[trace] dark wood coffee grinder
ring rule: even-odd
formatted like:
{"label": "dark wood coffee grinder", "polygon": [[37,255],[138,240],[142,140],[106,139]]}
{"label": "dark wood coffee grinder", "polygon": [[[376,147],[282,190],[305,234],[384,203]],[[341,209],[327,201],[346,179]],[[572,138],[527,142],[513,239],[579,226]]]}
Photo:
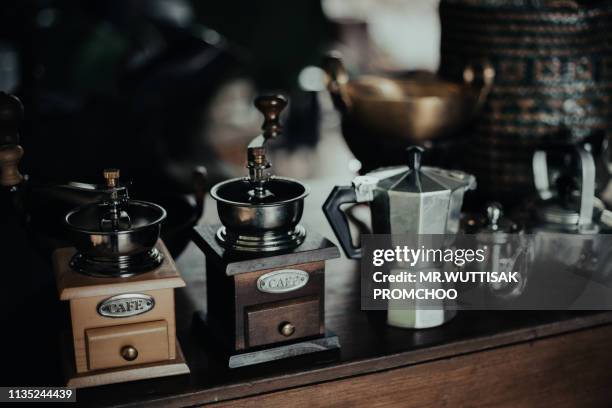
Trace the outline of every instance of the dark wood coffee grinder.
{"label": "dark wood coffee grinder", "polygon": [[340,347],[338,337],[326,331],[324,313],[325,275],[325,260],[339,257],[339,252],[335,245],[325,238],[299,224],[302,215],[304,199],[309,193],[308,187],[297,180],[270,175],[268,171],[271,166],[267,159],[265,147],[267,141],[281,134],[279,115],[288,102],[281,96],[263,96],[256,99],[255,104],[265,117],[262,134],[256,137],[248,146],[248,177],[232,179],[219,183],[212,188],[211,195],[216,200],[218,213],[222,224],[195,228],[195,242],[206,256],[207,292],[208,314],[196,314],[196,323],[202,322],[209,331],[227,351],[229,368],[235,368],[318,352],[336,350]]}

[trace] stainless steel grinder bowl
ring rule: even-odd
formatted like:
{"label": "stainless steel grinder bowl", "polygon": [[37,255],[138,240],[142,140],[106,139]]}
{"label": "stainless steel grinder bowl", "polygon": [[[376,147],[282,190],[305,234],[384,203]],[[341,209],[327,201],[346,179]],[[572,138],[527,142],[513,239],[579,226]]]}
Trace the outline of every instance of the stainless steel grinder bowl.
{"label": "stainless steel grinder bowl", "polygon": [[266,189],[272,193],[272,197],[268,200],[253,200],[249,193],[253,188],[251,182],[245,178],[236,178],[219,183],[212,188],[211,195],[216,200],[219,217],[223,226],[217,233],[217,238],[223,246],[240,251],[277,251],[294,247],[303,242],[306,232],[299,222],[302,216],[305,197],[309,194],[308,186],[293,179],[281,177],[272,177],[266,183]]}
{"label": "stainless steel grinder bowl", "polygon": [[266,143],[281,134],[280,114],[287,104],[287,100],[282,95],[264,95],[255,99],[254,104],[264,116],[261,134],[257,136],[249,143],[247,151],[247,166],[249,173],[248,177],[231,179],[215,185],[211,191],[212,197],[216,200],[219,217],[223,226],[216,232],[217,239],[222,246],[230,250],[252,252],[271,252],[291,249],[301,244],[305,238],[306,230],[298,224],[302,216],[304,199],[309,193],[309,188],[297,180],[271,175],[269,171],[271,165],[266,154]]}
{"label": "stainless steel grinder bowl", "polygon": [[119,225],[112,228],[103,228],[102,224],[111,210],[116,209],[116,202],[112,199],[82,206],[70,211],[65,218],[65,223],[68,229],[77,253],[72,259],[70,264],[73,269],[79,272],[94,276],[108,277],[129,276],[148,271],[158,267],[163,260],[163,256],[155,247],[160,235],[161,223],[166,217],[166,210],[155,203],[127,199],[127,189],[117,188],[114,183],[109,190],[109,197],[117,198],[117,192],[122,192],[120,208],[125,217],[129,217],[129,225]]}

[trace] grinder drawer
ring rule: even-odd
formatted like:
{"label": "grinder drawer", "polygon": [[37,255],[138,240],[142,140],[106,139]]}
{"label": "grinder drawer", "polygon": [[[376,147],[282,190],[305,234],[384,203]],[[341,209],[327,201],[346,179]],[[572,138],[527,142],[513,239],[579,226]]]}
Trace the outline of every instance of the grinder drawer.
{"label": "grinder drawer", "polygon": [[247,347],[254,347],[272,343],[287,341],[322,334],[322,329],[319,302],[319,298],[309,298],[305,299],[295,299],[290,301],[270,303],[246,309]]}
{"label": "grinder drawer", "polygon": [[86,331],[87,357],[89,370],[95,370],[116,367],[155,362],[169,359],[169,348],[167,323],[164,319],[156,321],[88,329]]}

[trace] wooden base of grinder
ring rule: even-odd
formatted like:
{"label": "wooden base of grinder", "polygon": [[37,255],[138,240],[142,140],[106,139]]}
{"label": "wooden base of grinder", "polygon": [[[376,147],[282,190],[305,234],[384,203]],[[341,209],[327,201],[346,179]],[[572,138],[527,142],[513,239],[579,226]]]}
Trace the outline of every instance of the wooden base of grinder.
{"label": "wooden base of grinder", "polygon": [[70,260],[75,252],[75,248],[60,248],[53,253],[53,261],[59,298],[69,303],[71,330],[63,341],[65,368],[68,386],[77,388],[189,373],[176,336],[174,289],[185,285],[173,260],[161,239],[155,247],[164,255],[162,265],[150,271],[129,277],[94,277],[77,272],[70,267]]}
{"label": "wooden base of grinder", "polygon": [[178,341],[176,343],[176,358],[172,360],[168,360],[159,362],[131,366],[127,367],[93,371],[81,374],[76,373],[76,369],[74,363],[73,350],[70,346],[70,339],[68,338],[61,342],[65,345],[63,352],[64,370],[64,376],[66,380],[66,386],[70,388],[84,388],[117,383],[170,376],[189,374],[190,370],[186,363],[182,350]]}
{"label": "wooden base of grinder", "polygon": [[314,360],[318,362],[332,361],[337,358],[341,346],[337,334],[327,330],[324,336],[307,339],[281,344],[238,351],[227,348],[228,341],[218,335],[222,332],[219,327],[212,322],[204,312],[201,311],[194,314],[193,322],[194,326],[201,331],[203,336],[214,341],[219,349],[224,350],[221,354],[228,367],[232,369],[250,366],[292,358],[309,356]]}
{"label": "wooden base of grinder", "polygon": [[[309,228],[303,242],[294,248],[271,253],[244,252],[229,250],[221,245],[216,237],[219,225],[207,225],[194,228],[194,241],[203,252],[206,259],[207,315],[195,314],[195,325],[205,328],[206,336],[216,342],[216,347],[227,356],[227,365],[231,368],[244,367],[294,357],[311,355],[306,360],[332,360],[328,354],[337,354],[340,344],[337,337],[325,329],[325,279],[326,261],[339,257],[339,250],[333,243]],[[291,363],[299,364],[297,359]]]}

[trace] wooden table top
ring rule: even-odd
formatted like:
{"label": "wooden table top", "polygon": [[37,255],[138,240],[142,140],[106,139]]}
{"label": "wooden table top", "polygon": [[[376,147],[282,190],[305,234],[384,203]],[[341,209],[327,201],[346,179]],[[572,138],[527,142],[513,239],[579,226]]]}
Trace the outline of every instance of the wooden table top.
{"label": "wooden table top", "polygon": [[[339,336],[342,347],[338,360],[320,364],[312,364],[296,360],[287,360],[265,366],[231,370],[215,357],[216,352],[191,330],[192,312],[205,308],[204,258],[191,246],[177,262],[188,285],[177,290],[177,331],[191,374],[77,390],[78,401],[86,406],[127,406],[144,404],[148,406],[190,406],[217,401],[223,401],[334,380],[443,360],[451,356],[464,355],[596,327],[612,324],[612,312],[460,312],[456,318],[444,326],[426,330],[405,330],[389,327],[384,324],[384,314],[360,311],[359,275],[356,262],[342,259],[329,261],[326,294],[326,325]],[[43,310],[38,309],[11,321],[10,326],[14,335],[7,338],[4,370],[0,373],[2,385],[62,385],[61,360],[59,354],[59,333],[62,328],[57,316],[67,317],[66,302],[59,303],[52,282],[47,286],[42,292],[51,305]],[[34,301],[34,295],[23,302]],[[63,330],[70,329],[64,324]]]}

